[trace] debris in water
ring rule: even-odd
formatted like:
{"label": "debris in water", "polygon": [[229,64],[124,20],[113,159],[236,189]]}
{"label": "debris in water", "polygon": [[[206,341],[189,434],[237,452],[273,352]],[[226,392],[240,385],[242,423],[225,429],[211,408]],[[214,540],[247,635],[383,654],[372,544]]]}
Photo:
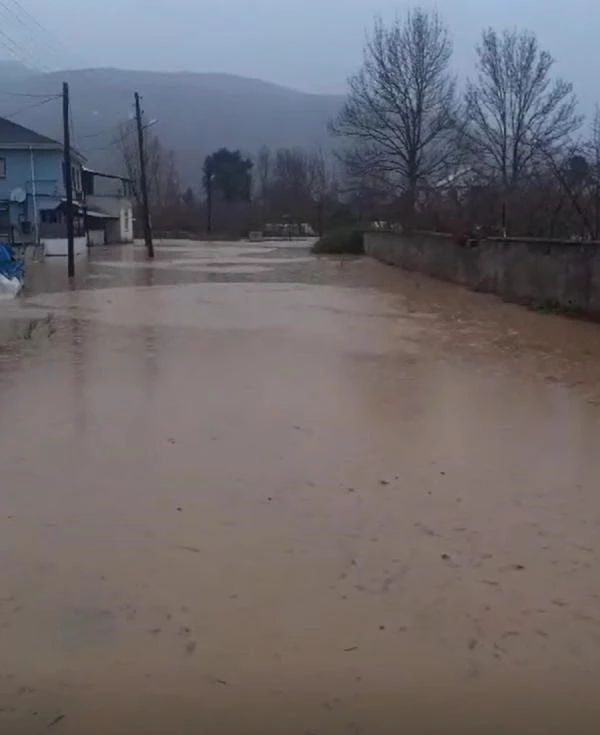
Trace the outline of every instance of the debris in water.
{"label": "debris in water", "polygon": [[185,651],[187,655],[193,655],[195,652],[197,647],[197,643],[193,641],[189,641],[186,645],[185,647]]}
{"label": "debris in water", "polygon": [[354,646],[352,647],[346,648],[345,647],[344,652],[353,652],[357,650],[358,650],[358,646]]}
{"label": "debris in water", "polygon": [[442,559],[448,561],[451,559],[450,555],[446,553],[445,553],[441,555],[441,557]]}
{"label": "debris in water", "polygon": [[65,719],[66,715],[64,714],[59,714],[53,721],[49,723],[48,728],[54,727],[54,726],[58,724],[63,720]]}

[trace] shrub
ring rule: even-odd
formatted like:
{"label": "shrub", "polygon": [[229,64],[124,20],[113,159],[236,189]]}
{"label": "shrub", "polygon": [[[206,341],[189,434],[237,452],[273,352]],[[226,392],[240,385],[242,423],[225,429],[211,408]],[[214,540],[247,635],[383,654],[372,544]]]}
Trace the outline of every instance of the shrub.
{"label": "shrub", "polygon": [[325,233],[321,239],[315,243],[311,251],[316,254],[347,254],[360,255],[364,254],[363,230],[355,228],[338,228]]}

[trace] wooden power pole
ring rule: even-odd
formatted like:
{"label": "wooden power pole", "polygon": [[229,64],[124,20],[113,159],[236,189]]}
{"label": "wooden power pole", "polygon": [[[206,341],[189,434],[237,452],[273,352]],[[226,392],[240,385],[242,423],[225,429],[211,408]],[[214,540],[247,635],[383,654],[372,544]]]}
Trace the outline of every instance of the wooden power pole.
{"label": "wooden power pole", "polygon": [[63,114],[64,136],[64,157],[66,200],[66,215],[68,247],[68,276],[71,280],[75,275],[74,231],[73,192],[71,154],[70,129],[70,110],[69,85],[65,82],[63,85]]}
{"label": "wooden power pole", "polygon": [[206,187],[207,201],[207,231],[208,235],[212,235],[213,227],[213,175],[211,170],[209,169],[207,173]]}
{"label": "wooden power pole", "polygon": [[140,182],[142,198],[144,225],[144,235],[148,256],[150,258],[154,258],[154,247],[152,237],[147,179],[146,168],[146,162],[144,140],[144,129],[142,121],[142,115],[139,95],[136,91],[135,96],[136,115],[138,138],[140,165]]}

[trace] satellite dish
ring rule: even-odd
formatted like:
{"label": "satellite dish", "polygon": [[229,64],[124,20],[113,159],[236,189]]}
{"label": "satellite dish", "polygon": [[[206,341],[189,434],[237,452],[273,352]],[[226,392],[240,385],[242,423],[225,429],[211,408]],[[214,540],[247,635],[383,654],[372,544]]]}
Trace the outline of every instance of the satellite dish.
{"label": "satellite dish", "polygon": [[25,191],[21,188],[16,188],[11,192],[10,197],[10,202],[23,203],[26,201],[27,195]]}

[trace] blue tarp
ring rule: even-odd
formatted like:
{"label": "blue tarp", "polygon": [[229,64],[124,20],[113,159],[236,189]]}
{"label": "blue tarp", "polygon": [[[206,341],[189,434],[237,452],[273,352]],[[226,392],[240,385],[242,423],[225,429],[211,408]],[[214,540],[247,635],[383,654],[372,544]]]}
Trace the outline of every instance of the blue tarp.
{"label": "blue tarp", "polygon": [[17,278],[19,281],[24,282],[24,262],[16,258],[13,248],[9,244],[0,243],[0,274],[9,279]]}

